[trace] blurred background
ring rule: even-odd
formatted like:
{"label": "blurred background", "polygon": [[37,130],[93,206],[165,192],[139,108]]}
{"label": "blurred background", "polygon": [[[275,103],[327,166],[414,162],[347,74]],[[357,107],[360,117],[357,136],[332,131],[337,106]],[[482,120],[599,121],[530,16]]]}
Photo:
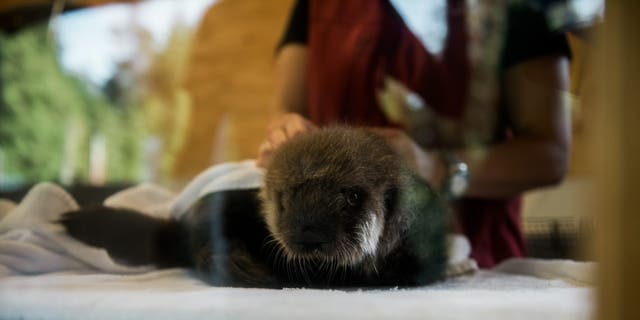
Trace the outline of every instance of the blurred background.
{"label": "blurred background", "polygon": [[103,185],[153,181],[177,186],[213,163],[254,157],[263,132],[269,105],[271,62],[277,38],[288,12],[289,1],[232,1],[220,3],[210,0],[168,1],[74,1],[69,3],[44,1],[3,1],[0,6],[1,22],[2,103],[0,126],[0,189],[8,190],[43,180],[54,180],[66,185],[88,184]]}
{"label": "blurred background", "polygon": [[264,133],[266,122],[273,110],[269,102],[272,78],[272,61],[276,43],[289,11],[291,1],[226,1],[204,0],[108,1],[0,1],[0,143],[0,192],[17,199],[35,182],[49,180],[65,185],[84,202],[95,202],[118,189],[144,181],[156,182],[177,190],[199,172],[215,163],[254,158]]}

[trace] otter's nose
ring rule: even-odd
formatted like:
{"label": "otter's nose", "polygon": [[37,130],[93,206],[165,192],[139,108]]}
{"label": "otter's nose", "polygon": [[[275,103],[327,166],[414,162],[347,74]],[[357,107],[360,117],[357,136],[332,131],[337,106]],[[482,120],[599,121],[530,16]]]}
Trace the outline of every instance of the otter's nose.
{"label": "otter's nose", "polygon": [[323,245],[329,243],[334,239],[333,235],[328,228],[324,228],[313,225],[305,225],[300,228],[296,234],[294,242],[301,250],[307,251],[311,251],[316,249],[320,249]]}

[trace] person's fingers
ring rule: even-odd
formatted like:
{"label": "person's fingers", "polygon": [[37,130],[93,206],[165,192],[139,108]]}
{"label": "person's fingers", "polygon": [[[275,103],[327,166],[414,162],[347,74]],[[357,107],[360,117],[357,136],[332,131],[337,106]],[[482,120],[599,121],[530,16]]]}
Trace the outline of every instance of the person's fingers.
{"label": "person's fingers", "polygon": [[263,167],[263,168],[267,166],[270,160],[271,156],[273,152],[273,149],[269,141],[264,141],[259,147],[258,156],[256,160],[256,165],[259,167]]}
{"label": "person's fingers", "polygon": [[289,113],[281,116],[273,120],[267,125],[266,140],[259,146],[258,155],[256,162],[258,166],[265,167],[268,165],[271,155],[276,149],[289,140],[302,133],[316,129],[316,126],[301,115],[293,113]]}
{"label": "person's fingers", "polygon": [[287,134],[285,133],[284,128],[280,128],[276,130],[274,130],[269,134],[268,139],[269,143],[270,143],[272,148],[275,149],[283,143],[288,140]]}
{"label": "person's fingers", "polygon": [[259,147],[259,152],[258,165],[262,164],[266,166],[269,160],[271,155],[277,148],[290,139],[285,132],[283,128],[278,128],[273,130],[268,134],[267,138]]}
{"label": "person's fingers", "polygon": [[301,123],[297,122],[291,122],[289,123],[285,123],[282,127],[282,131],[287,139],[291,139],[292,138],[300,132],[301,132]]}
{"label": "person's fingers", "polygon": [[286,124],[283,129],[285,133],[287,138],[290,139],[298,135],[307,131],[309,131],[308,127],[302,119],[297,119],[299,120],[292,121]]}
{"label": "person's fingers", "polygon": [[290,139],[302,133],[313,130],[316,128],[314,124],[302,116],[294,113],[285,115],[280,123],[282,129],[287,139]]}
{"label": "person's fingers", "polygon": [[266,140],[262,142],[259,147],[259,152],[260,154],[268,152],[272,150],[272,148],[271,143],[267,140]]}

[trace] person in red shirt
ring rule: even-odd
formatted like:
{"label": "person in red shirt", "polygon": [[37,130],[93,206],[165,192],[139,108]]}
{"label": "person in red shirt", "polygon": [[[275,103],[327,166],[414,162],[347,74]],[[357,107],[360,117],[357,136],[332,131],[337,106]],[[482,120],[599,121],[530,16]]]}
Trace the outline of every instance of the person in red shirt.
{"label": "person in red shirt", "polygon": [[[370,126],[389,139],[420,175],[437,188],[447,182],[453,159],[458,163],[464,163],[469,173],[468,185],[461,198],[452,204],[456,211],[457,228],[467,236],[472,246],[472,256],[481,267],[490,267],[509,257],[520,257],[526,255],[521,223],[521,193],[532,189],[557,184],[563,180],[567,170],[571,140],[569,110],[564,96],[568,88],[568,68],[570,53],[565,35],[549,30],[543,15],[522,7],[506,9],[505,43],[498,60],[495,104],[484,113],[494,121],[489,135],[473,145],[459,139],[440,136],[427,143],[419,144],[388,118],[382,110],[377,95],[391,76],[422,98],[439,119],[454,123],[456,136],[467,136],[475,124],[472,99],[479,78],[473,78],[474,67],[469,54],[473,38],[469,34],[469,14],[462,0],[447,0],[447,18],[448,34],[441,56],[430,53],[408,27],[391,3],[385,0],[315,1],[299,0],[294,8],[288,27],[278,48],[276,59],[277,78],[274,104],[287,113],[270,123],[266,141],[261,146],[257,165],[266,165],[272,152],[285,141],[298,134],[325,125],[336,123]],[[481,157],[476,156],[479,142],[482,146]]]}

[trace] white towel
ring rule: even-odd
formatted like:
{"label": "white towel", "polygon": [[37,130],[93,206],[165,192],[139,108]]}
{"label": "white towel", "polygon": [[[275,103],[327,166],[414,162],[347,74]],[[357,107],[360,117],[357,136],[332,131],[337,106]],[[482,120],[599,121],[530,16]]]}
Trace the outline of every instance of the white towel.
{"label": "white towel", "polygon": [[116,273],[137,273],[150,270],[150,268],[138,268],[119,265],[112,260],[105,250],[88,246],[68,236],[61,225],[56,222],[62,213],[79,208],[77,204],[66,191],[51,183],[42,183],[33,187],[16,207],[5,215],[0,222],[0,275],[25,274],[37,274],[57,271],[80,270],[97,270]]}
{"label": "white towel", "polygon": [[430,286],[407,289],[367,290],[330,290],[296,289],[274,290],[267,289],[211,287],[193,278],[185,269],[170,269],[135,275],[56,273],[26,277],[12,277],[0,278],[0,319],[102,319],[117,320],[140,319],[327,319],[470,319],[568,320],[589,319],[594,308],[594,291],[590,287],[577,286],[559,279],[550,280],[483,270],[467,276],[453,278]]}

